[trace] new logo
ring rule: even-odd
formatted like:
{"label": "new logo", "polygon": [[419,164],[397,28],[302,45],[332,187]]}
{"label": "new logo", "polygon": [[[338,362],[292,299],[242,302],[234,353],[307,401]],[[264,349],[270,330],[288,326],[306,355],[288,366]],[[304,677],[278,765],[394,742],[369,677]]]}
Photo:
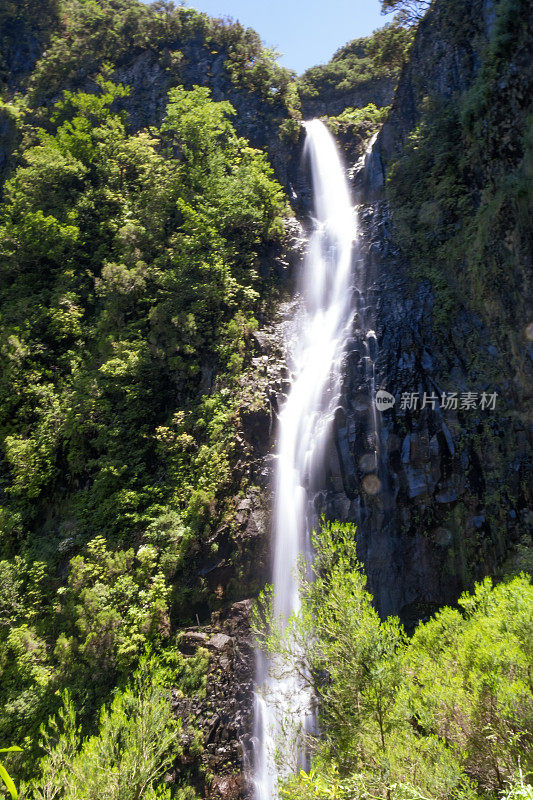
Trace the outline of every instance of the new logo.
{"label": "new logo", "polygon": [[376,392],[375,398],[375,404],[377,409],[381,412],[385,411],[393,407],[396,401],[394,396],[388,392],[381,389]]}

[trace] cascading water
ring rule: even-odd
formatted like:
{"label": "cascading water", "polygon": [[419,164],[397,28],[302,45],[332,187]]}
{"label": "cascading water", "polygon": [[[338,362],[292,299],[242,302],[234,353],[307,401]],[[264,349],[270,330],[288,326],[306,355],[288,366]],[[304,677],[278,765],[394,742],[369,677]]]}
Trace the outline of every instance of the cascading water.
{"label": "cascading water", "polygon": [[[314,192],[315,224],[303,270],[301,289],[304,309],[296,328],[293,345],[293,378],[289,394],[279,416],[279,439],[275,488],[273,589],[274,614],[285,624],[292,613],[298,612],[300,605],[298,565],[301,556],[310,557],[310,531],[315,523],[312,502],[317,487],[317,475],[321,473],[324,451],[340,392],[341,366],[345,343],[350,331],[352,316],[352,252],[356,229],[356,220],[342,162],[332,136],[318,119],[306,123],[306,152],[310,160]],[[313,722],[312,697],[295,671],[287,677],[275,677],[276,669],[257,653],[257,684],[263,688],[255,696],[254,767],[255,800],[275,800],[277,796],[278,769],[275,757],[276,747],[280,750],[289,769],[295,769],[303,759],[301,741],[285,729],[284,720],[289,720],[293,729],[307,730]]]}

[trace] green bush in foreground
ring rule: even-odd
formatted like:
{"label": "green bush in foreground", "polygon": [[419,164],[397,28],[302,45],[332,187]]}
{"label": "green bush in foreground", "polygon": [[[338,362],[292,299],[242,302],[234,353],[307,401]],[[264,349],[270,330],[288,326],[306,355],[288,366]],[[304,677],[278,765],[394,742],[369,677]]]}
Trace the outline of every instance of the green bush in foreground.
{"label": "green bush in foreground", "polygon": [[[17,800],[18,794],[16,787],[11,777],[5,767],[0,762],[0,777],[8,790],[10,795],[13,800]],[[0,753],[20,752],[22,749],[16,746],[5,748],[0,748]]]}
{"label": "green bush in foreground", "polygon": [[171,795],[163,780],[165,773],[181,750],[180,743],[181,723],[173,718],[166,674],[151,661],[145,659],[141,663],[130,684],[122,691],[117,692],[109,707],[102,707],[97,735],[83,737],[77,722],[76,710],[68,691],[63,694],[63,706],[57,718],[51,719],[47,729],[43,729],[42,745],[47,754],[40,764],[41,777],[21,792],[21,797],[48,800],[55,798],[67,798],[71,800],[97,800],[104,797],[116,800],[170,800]]}
{"label": "green bush in foreground", "polygon": [[493,797],[507,790],[530,792],[519,776],[533,770],[533,587],[525,575],[495,586],[489,578],[476,586],[475,592],[461,596],[458,608],[444,608],[429,621],[420,625],[409,639],[396,617],[382,621],[373,607],[362,569],[356,558],[354,528],[344,525],[325,526],[316,538],[317,557],[313,582],[303,581],[303,605],[299,616],[292,619],[286,634],[281,634],[274,619],[269,636],[263,639],[267,650],[280,654],[281,665],[297,660],[302,675],[308,675],[319,702],[320,741],[310,742],[314,753],[313,770],[287,780],[282,793],[291,800],[372,797],[393,800]]}

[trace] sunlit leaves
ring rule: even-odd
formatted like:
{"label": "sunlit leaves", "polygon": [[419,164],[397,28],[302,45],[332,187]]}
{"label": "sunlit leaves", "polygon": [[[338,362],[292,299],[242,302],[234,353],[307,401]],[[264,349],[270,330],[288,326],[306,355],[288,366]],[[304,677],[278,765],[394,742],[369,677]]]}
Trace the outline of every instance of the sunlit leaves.
{"label": "sunlit leaves", "polygon": [[0,517],[1,576],[6,582],[0,593],[0,736],[9,741],[33,738],[21,759],[23,777],[34,771],[37,727],[57,706],[57,691],[68,685],[80,710],[80,718],[85,725],[114,686],[130,674],[147,644],[155,648],[162,659],[170,639],[172,610],[191,615],[191,599],[204,600],[202,583],[189,580],[202,547],[224,515],[224,497],[230,490],[239,377],[250,351],[246,346],[260,300],[258,266],[259,252],[283,235],[284,199],[264,156],[235,134],[230,104],[213,102],[207,89],[173,91],[162,132],[153,129],[130,136],[111,104],[126,92],[102,80],[96,94],[67,92],[52,110],[47,129],[28,129],[19,167],[8,182],[0,217],[1,278],[0,285],[1,366],[0,421],[5,492]]}
{"label": "sunlit leaves", "polygon": [[264,638],[264,624],[256,613],[256,625],[269,653],[278,653],[276,670],[284,660],[293,665],[296,651],[302,677],[312,683],[319,702],[320,742],[310,741],[315,751],[314,770],[289,779],[282,794],[292,800],[375,797],[402,800],[417,798],[471,798],[493,796],[514,784],[518,797],[530,791],[519,776],[533,768],[531,677],[533,673],[533,586],[524,576],[494,586],[488,578],[473,593],[461,596],[458,609],[444,608],[432,619],[419,625],[411,638],[407,638],[394,617],[381,621],[372,606],[363,571],[356,558],[354,529],[335,524],[324,526],[315,538],[316,558],[313,583],[302,578],[303,603],[301,613],[290,622],[288,635],[284,635],[270,617],[271,635]]}

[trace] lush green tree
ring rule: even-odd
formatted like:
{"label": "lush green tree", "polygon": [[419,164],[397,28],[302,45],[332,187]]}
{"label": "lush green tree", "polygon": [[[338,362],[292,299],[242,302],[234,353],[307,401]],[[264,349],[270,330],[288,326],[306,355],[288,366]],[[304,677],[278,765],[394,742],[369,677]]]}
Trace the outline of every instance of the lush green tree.
{"label": "lush green tree", "polygon": [[3,485],[0,512],[0,730],[1,740],[25,742],[21,775],[28,776],[35,765],[38,725],[56,710],[58,693],[69,687],[82,725],[86,726],[117,684],[123,685],[147,643],[162,657],[175,641],[173,626],[185,622],[208,596],[197,566],[211,553],[213,532],[230,516],[240,376],[251,353],[247,341],[269,299],[269,281],[259,277],[260,258],[284,236],[285,200],[264,155],[236,135],[229,103],[214,103],[206,88],[172,90],[162,128],[130,134],[116,105],[128,91],[101,77],[95,94],[67,91],[47,112],[46,127],[20,111],[22,142],[18,167],[6,184],[0,215],[0,326],[2,330],[0,394],[1,470]]}
{"label": "lush green tree", "polygon": [[[12,800],[17,800],[18,796],[18,792],[14,783],[11,777],[4,766],[0,763],[0,777],[8,790]],[[7,748],[0,748],[0,753],[20,752],[22,749],[16,746],[14,746]]]}
{"label": "lush green tree", "polygon": [[77,719],[76,708],[68,692],[63,693],[63,705],[57,717],[51,719],[47,728],[43,728],[43,747],[46,753],[40,764],[41,776],[37,779],[33,788],[26,787],[21,797],[49,800],[60,798],[71,800],[100,800],[103,796],[120,800],[170,800],[171,796],[162,779],[180,750],[181,723],[173,717],[166,675],[149,660],[144,659],[141,663],[129,685],[115,695],[110,705],[101,709],[97,734],[83,738]]}
{"label": "lush green tree", "polygon": [[533,585],[523,576],[495,586],[488,579],[460,599],[459,609],[443,608],[432,620],[420,624],[411,638],[407,638],[396,618],[380,620],[365,587],[366,579],[356,557],[354,528],[335,524],[324,526],[314,541],[317,555],[312,582],[302,578],[303,607],[284,633],[266,607],[271,632],[266,637],[260,609],[255,616],[259,636],[278,671],[296,666],[302,679],[311,685],[318,699],[320,739],[308,741],[314,755],[312,771],[289,779],[282,794],[293,800],[372,797],[401,800],[494,797],[511,784],[518,795],[532,791],[520,776],[530,776],[533,766],[532,714],[533,634]]}
{"label": "lush green tree", "polygon": [[425,14],[431,5],[431,0],[381,0],[381,9],[383,14],[387,14],[392,12],[396,12],[396,18],[402,25],[415,26]]}
{"label": "lush green tree", "polygon": [[[60,10],[60,23],[30,77],[28,96],[30,103],[46,116],[46,106],[65,87],[79,87],[85,80],[134,58],[139,49],[150,50],[158,58],[172,85],[182,84],[182,51],[192,39],[204,46],[206,56],[222,56],[228,83],[258,98],[267,106],[277,108],[281,116],[298,114],[298,101],[293,84],[294,74],[277,63],[277,53],[264,47],[258,34],[236,21],[217,19],[177,3],[160,0],[149,5],[134,0],[40,0],[39,7],[49,5]],[[2,0],[9,6],[16,5],[10,0]],[[24,5],[37,7],[25,0]]]}
{"label": "lush green tree", "polygon": [[341,94],[356,90],[360,87],[370,87],[372,82],[387,79],[397,81],[408,54],[413,38],[413,31],[398,22],[394,21],[377,30],[370,36],[353,40],[338,50],[328,64],[309,68],[298,80],[298,86],[302,97],[312,97],[321,94]]}
{"label": "lush green tree", "polygon": [[521,763],[528,775],[533,766],[533,741],[531,735],[533,728],[533,588],[525,577],[495,586],[488,577],[471,595],[463,595],[459,601],[460,609],[444,609],[431,620],[417,628],[404,659],[405,681],[399,703],[404,702],[421,730],[436,735],[450,747],[461,753],[465,771],[483,791],[502,791]]}
{"label": "lush green tree", "polygon": [[[319,538],[315,537],[316,558],[312,568],[313,580],[302,578],[301,585],[304,600],[301,613],[290,621],[286,633],[281,632],[275,619],[270,619],[273,628],[265,642],[268,651],[278,655],[277,662],[292,670],[295,663],[303,681],[309,681],[318,698],[321,733],[321,751],[334,754],[335,764],[345,773],[366,764],[378,774],[386,765],[388,752],[392,748],[395,728],[394,701],[400,680],[401,653],[404,646],[404,635],[397,618],[391,618],[382,624],[372,604],[372,599],[365,587],[366,579],[356,559],[354,526],[323,525]],[[257,623],[256,628],[261,636],[261,625]]]}

